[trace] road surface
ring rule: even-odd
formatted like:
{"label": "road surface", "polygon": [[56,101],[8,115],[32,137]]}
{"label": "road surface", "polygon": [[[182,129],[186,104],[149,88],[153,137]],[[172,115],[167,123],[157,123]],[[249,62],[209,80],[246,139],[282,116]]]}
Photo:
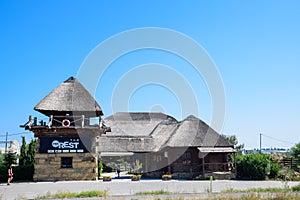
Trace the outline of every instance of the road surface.
{"label": "road surface", "polygon": [[[40,196],[48,194],[54,194],[58,192],[78,192],[96,190],[106,190],[109,196],[124,195],[133,195],[139,192],[164,190],[176,193],[207,193],[209,189],[209,181],[197,181],[175,180],[167,181],[146,179],[136,182],[132,181],[129,179],[114,179],[110,182],[103,182],[102,180],[96,181],[69,181],[47,182],[28,182],[12,183],[9,187],[4,183],[0,184],[0,199],[6,200],[21,199],[36,199]],[[247,181],[225,180],[215,180],[212,184],[212,188],[213,192],[221,192],[222,190],[231,189],[265,188],[272,187],[279,187],[292,186],[299,184],[299,182],[290,182],[286,183],[279,181]]]}

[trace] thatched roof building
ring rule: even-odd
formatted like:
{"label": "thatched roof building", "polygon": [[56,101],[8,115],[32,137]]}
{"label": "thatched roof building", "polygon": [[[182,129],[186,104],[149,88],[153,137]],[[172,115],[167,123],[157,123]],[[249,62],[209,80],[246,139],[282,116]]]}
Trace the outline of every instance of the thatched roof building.
{"label": "thatched roof building", "polygon": [[[35,117],[29,116],[29,121],[19,127],[32,131],[37,139],[35,147],[36,152],[35,155],[34,173],[33,180],[38,181],[76,180],[97,180],[99,176],[98,171],[98,163],[97,138],[102,134],[109,131],[109,127],[105,126],[101,117],[103,114],[102,109],[93,97],[77,79],[70,77],[53,90],[34,107],[35,110],[49,117],[48,124],[44,119],[40,120]],[[96,117],[99,123],[94,123]]]}
{"label": "thatched roof building", "polygon": [[161,113],[144,113],[141,112],[137,113],[117,113],[105,119],[107,125],[111,127],[111,132],[101,136],[100,143],[100,152],[157,152],[167,147],[203,147],[208,148],[215,147],[220,147],[224,148],[228,147],[233,149],[233,146],[224,138],[211,128],[203,121],[193,116],[190,116],[179,122],[171,116]]}
{"label": "thatched roof building", "polygon": [[70,110],[77,115],[83,114],[89,117],[98,116],[103,115],[102,109],[92,96],[76,78],[71,77],[65,81],[57,87],[51,92],[34,107],[35,110],[40,112],[48,116],[53,115],[60,115],[58,116],[69,114]]}

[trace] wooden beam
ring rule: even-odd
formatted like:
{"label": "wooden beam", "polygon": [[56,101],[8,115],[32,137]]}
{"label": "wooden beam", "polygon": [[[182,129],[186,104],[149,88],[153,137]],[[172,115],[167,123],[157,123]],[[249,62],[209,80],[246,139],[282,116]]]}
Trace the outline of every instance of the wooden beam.
{"label": "wooden beam", "polygon": [[205,162],[204,160],[205,156],[203,156],[202,159],[202,173],[204,177],[205,171],[205,166],[204,168]]}

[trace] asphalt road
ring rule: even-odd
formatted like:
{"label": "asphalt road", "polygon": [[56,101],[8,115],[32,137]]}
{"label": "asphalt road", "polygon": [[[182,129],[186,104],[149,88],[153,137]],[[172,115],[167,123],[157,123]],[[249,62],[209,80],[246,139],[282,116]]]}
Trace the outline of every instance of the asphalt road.
{"label": "asphalt road", "polygon": [[[95,190],[106,190],[109,196],[124,195],[133,195],[138,192],[163,190],[178,193],[207,193],[209,186],[209,181],[189,181],[173,180],[169,181],[153,180],[142,180],[138,182],[134,182],[129,179],[114,179],[110,182],[96,181],[69,181],[47,182],[34,182],[12,183],[9,187],[5,183],[0,184],[0,199],[6,200],[21,199],[36,199],[40,196],[44,195],[48,193],[54,194],[54,193],[67,191],[70,192],[77,192]],[[235,189],[259,188],[278,187],[285,187],[285,183],[278,181],[245,181],[223,180],[213,181],[213,192],[220,192],[223,190],[234,188]],[[299,182],[288,182],[289,187],[299,184]]]}

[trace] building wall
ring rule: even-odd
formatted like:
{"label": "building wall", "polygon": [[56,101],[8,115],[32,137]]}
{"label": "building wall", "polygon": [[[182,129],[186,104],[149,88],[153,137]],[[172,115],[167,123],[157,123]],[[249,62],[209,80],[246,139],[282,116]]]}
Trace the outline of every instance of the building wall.
{"label": "building wall", "polygon": [[[202,171],[201,159],[198,157],[199,151],[197,148],[170,148],[163,150],[165,151],[150,154],[150,156],[147,156],[147,164],[151,163],[151,165],[148,169],[146,176],[151,177],[161,177],[161,175],[167,173],[171,173],[174,178],[192,178],[199,175]],[[165,152],[168,152],[168,157],[165,156]],[[154,171],[150,169],[155,167],[156,167]]]}
{"label": "building wall", "polygon": [[[90,129],[81,129],[86,134],[80,136],[75,134],[77,130],[69,128],[59,129],[55,132],[45,129],[35,132],[35,136],[39,138],[36,143],[35,163],[33,180],[38,181],[56,181],[79,180],[98,180],[98,155],[96,150],[97,148],[96,143],[97,137],[93,135]],[[66,163],[62,163],[62,159],[71,159],[71,166],[66,167]]]}
{"label": "building wall", "polygon": [[173,175],[173,177],[191,179],[201,174],[202,165],[201,164],[201,160],[198,155],[199,153],[198,149],[196,148],[188,148],[178,159],[171,164],[171,171]]}
{"label": "building wall", "polygon": [[220,171],[228,171],[228,163],[226,159],[227,155],[226,153],[209,153],[205,158],[205,168],[204,166],[205,173],[208,173]]}
{"label": "building wall", "polygon": [[[171,173],[174,178],[192,179],[200,175],[207,174],[215,172],[228,172],[228,163],[226,159],[228,153],[209,153],[205,155],[204,160],[204,166],[203,161],[201,157],[199,157],[199,150],[194,147],[190,148],[183,149],[181,148],[177,148],[167,149],[168,153],[169,159],[172,163],[169,164],[164,156],[164,152],[159,152],[148,156],[148,164],[152,160],[160,161],[156,163],[152,161],[151,165],[161,166],[161,168],[157,170],[151,171],[151,170],[145,175],[148,177],[161,177],[161,175],[167,173]],[[173,161],[172,157],[176,159]],[[160,157],[162,159],[156,159]]]}
{"label": "building wall", "polygon": [[[34,177],[33,177],[35,181],[46,181],[69,180],[98,180],[98,161],[97,157],[92,156],[92,154],[88,153],[68,153],[52,154],[48,154],[36,153],[35,158],[35,168]],[[72,168],[61,168],[61,161],[62,157],[72,157]]]}

